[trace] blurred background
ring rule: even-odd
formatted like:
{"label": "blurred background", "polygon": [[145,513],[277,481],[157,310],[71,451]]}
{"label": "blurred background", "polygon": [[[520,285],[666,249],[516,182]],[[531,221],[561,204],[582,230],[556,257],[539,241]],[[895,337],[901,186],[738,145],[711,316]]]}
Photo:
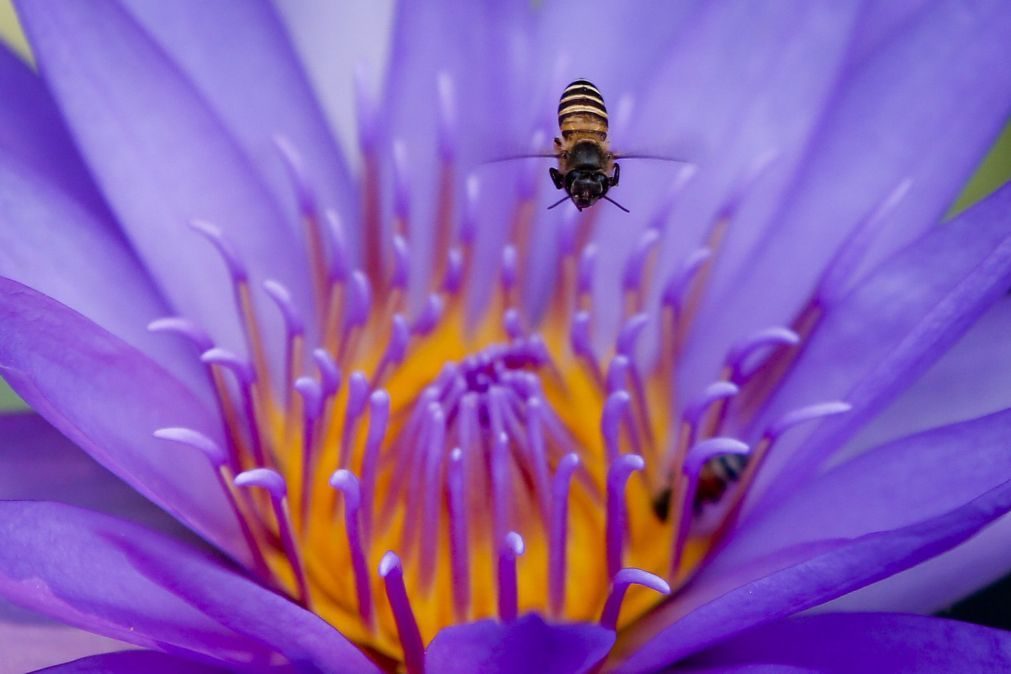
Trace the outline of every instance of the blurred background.
{"label": "blurred background", "polygon": [[[1011,178],[1011,123],[1009,123],[981,163],[978,169],[949,211],[949,216],[958,213],[989,194]],[[1011,630],[1011,574],[990,587],[962,601],[940,615]],[[30,50],[18,25],[17,18],[10,0],[0,0],[0,39],[29,63],[31,59]],[[391,2],[363,2],[354,4],[361,9],[363,21],[388,23],[391,17]],[[25,409],[25,405],[0,378],[0,412]],[[374,44],[374,60],[381,63],[385,44]],[[334,132],[340,139],[348,135],[351,129],[335,128]],[[329,30],[326,20],[319,23],[319,30]],[[1011,377],[1011,363],[995,365],[1006,367]],[[322,100],[323,107],[328,107],[329,100]],[[350,75],[346,92],[350,94]],[[336,96],[342,91],[338,86]],[[377,13],[376,6],[383,8]]]}

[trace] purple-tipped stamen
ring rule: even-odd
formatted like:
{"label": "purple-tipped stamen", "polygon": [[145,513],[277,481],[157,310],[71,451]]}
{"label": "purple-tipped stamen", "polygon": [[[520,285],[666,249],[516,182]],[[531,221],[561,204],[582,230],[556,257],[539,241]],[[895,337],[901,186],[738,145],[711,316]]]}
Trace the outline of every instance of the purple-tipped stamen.
{"label": "purple-tipped stamen", "polygon": [[414,335],[424,336],[430,333],[438,324],[441,319],[444,307],[444,300],[439,294],[430,294],[426,301],[424,306],[415,321],[411,331]]}
{"label": "purple-tipped stamen", "polygon": [[708,385],[697,399],[687,406],[683,419],[688,428],[687,444],[691,447],[699,436],[700,427],[706,415],[716,404],[725,402],[738,394],[739,390],[738,386],[728,381],[721,380]]}
{"label": "purple-tipped stamen", "polygon": [[551,616],[561,617],[565,601],[568,528],[568,499],[572,477],[580,463],[579,456],[573,452],[563,457],[558,466],[552,484],[552,496],[551,519],[549,529],[548,558],[548,575],[549,609]]}
{"label": "purple-tipped stamen", "polygon": [[605,446],[608,465],[613,464],[617,459],[620,453],[620,426],[623,419],[627,419],[630,402],[630,397],[625,390],[618,390],[609,395],[604,405],[600,427]]}
{"label": "purple-tipped stamen", "polygon": [[348,470],[340,469],[333,474],[330,480],[330,485],[341,492],[344,498],[344,513],[346,537],[354,575],[359,614],[364,625],[371,631],[374,627],[372,616],[371,595],[366,559],[359,524],[359,515],[361,500],[361,494],[357,478]]}
{"label": "purple-tipped stamen", "polygon": [[195,346],[200,353],[213,348],[213,342],[207,333],[192,321],[182,317],[170,316],[152,320],[147,327],[148,331],[155,333],[168,333],[181,336]]}
{"label": "purple-tipped stamen", "polygon": [[153,433],[154,437],[179,444],[199,451],[206,456],[215,469],[215,476],[227,501],[239,524],[241,532],[253,559],[254,570],[259,578],[271,579],[269,568],[247,518],[235,497],[231,487],[231,472],[228,455],[214,440],[196,430],[178,427],[158,429]]}
{"label": "purple-tipped stamen", "polygon": [[338,467],[347,467],[350,459],[351,447],[358,421],[366,406],[370,389],[369,381],[363,372],[355,371],[348,379],[348,394],[342,428],[340,451]]}
{"label": "purple-tipped stamen", "polygon": [[291,294],[285,286],[279,282],[272,280],[268,280],[263,283],[264,291],[274,302],[281,313],[285,327],[285,356],[284,389],[286,397],[290,395],[290,390],[302,359],[302,345],[304,341],[304,324],[292,300]]}
{"label": "purple-tipped stamen", "polygon": [[310,499],[312,492],[312,479],[317,458],[316,446],[317,440],[317,428],[319,419],[323,412],[323,396],[320,384],[310,377],[299,377],[294,384],[295,389],[301,397],[303,410],[302,439],[301,475],[300,522],[303,535],[307,534],[308,528],[307,523],[308,519]]}
{"label": "purple-tipped stamen", "polygon": [[500,620],[504,622],[510,622],[516,619],[518,610],[517,558],[523,554],[525,550],[523,540],[519,534],[510,530],[499,547],[498,556],[498,607]]}
{"label": "purple-tipped stamen", "polygon": [[799,335],[791,329],[780,326],[773,326],[759,331],[742,339],[732,346],[725,360],[726,379],[738,384],[749,378],[761,365],[754,362],[760,358],[755,355],[764,351],[768,353],[779,348],[793,346],[799,343],[800,339]]}
{"label": "purple-tipped stamen", "polygon": [[649,572],[635,568],[622,568],[613,578],[612,587],[601,616],[600,623],[605,629],[616,630],[623,600],[628,588],[634,584],[640,585],[649,588],[662,595],[670,595],[671,588],[665,580]]}
{"label": "purple-tipped stamen", "polygon": [[436,557],[438,552],[443,485],[441,477],[446,429],[445,413],[439,404],[433,404],[430,408],[429,430],[423,450],[425,452],[422,478],[424,482],[421,514],[423,526],[419,527],[420,543],[419,568],[419,580],[422,592],[427,592],[432,586],[436,568]]}
{"label": "purple-tipped stamen", "polygon": [[460,448],[455,448],[450,454],[448,474],[451,570],[453,593],[454,614],[458,622],[465,622],[469,616],[470,600],[470,584],[469,563],[470,555],[468,539],[468,516],[465,469],[463,453]]}
{"label": "purple-tipped stamen", "polygon": [[424,674],[424,645],[407,593],[403,578],[403,571],[399,557],[391,551],[385,554],[379,565],[379,573],[384,582],[387,597],[396,625],[404,656],[404,660],[408,674]]}
{"label": "purple-tipped stamen", "polygon": [[376,484],[379,462],[379,452],[385,437],[389,419],[390,409],[390,396],[385,390],[380,389],[373,392],[369,398],[369,422],[362,462],[362,524],[366,541],[371,541]]}
{"label": "purple-tipped stamen", "polygon": [[234,478],[234,484],[239,487],[258,487],[266,489],[269,494],[273,512],[277,523],[282,545],[296,581],[299,601],[308,608],[310,604],[309,589],[300,552],[294,537],[287,497],[287,487],[282,476],[274,470],[267,468],[255,468],[239,474]]}
{"label": "purple-tipped stamen", "polygon": [[645,462],[640,455],[627,454],[619,457],[610,464],[607,477],[606,551],[608,577],[613,581],[622,566],[624,546],[628,536],[628,524],[625,503],[625,490],[627,482],[632,473],[645,469]]}
{"label": "purple-tipped stamen", "polygon": [[735,439],[726,437],[716,437],[699,442],[688,450],[682,469],[684,478],[681,482],[677,504],[676,535],[672,552],[670,572],[670,577],[674,578],[680,565],[681,557],[690,526],[698,483],[698,479],[702,468],[707,462],[719,456],[729,454],[746,456],[750,449],[748,445]]}
{"label": "purple-tipped stamen", "polygon": [[260,467],[268,466],[268,457],[263,441],[264,436],[260,418],[260,411],[254,391],[256,380],[256,373],[248,361],[225,349],[215,347],[202,354],[200,358],[203,363],[222,367],[232,372],[236,379],[242,402],[243,415],[245,417],[254,460]]}

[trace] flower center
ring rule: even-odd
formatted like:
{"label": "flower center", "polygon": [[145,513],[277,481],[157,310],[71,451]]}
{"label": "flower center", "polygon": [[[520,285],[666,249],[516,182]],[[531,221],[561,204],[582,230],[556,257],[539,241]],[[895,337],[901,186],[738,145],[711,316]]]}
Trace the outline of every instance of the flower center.
{"label": "flower center", "polygon": [[[221,478],[255,559],[254,573],[325,618],[381,661],[419,670],[422,646],[446,625],[487,617],[508,620],[532,610],[560,620],[596,621],[613,628],[630,623],[686,578],[737,514],[744,493],[766,452],[784,430],[801,421],[841,411],[841,404],[806,407],[760,433],[751,447],[725,436],[727,428],[742,428],[788,366],[799,337],[818,320],[815,306],[794,329],[772,328],[742,340],[730,351],[717,381],[687,403],[678,401],[673,388],[674,370],[735,200],[719,213],[702,246],[650,293],[658,245],[667,214],[661,211],[627,260],[622,278],[623,314],[615,343],[602,348],[595,344],[593,285],[597,248],[588,240],[596,210],[574,213],[558,226],[557,279],[546,293],[548,310],[539,322],[523,310],[519,280],[537,276],[530,250],[536,190],[524,176],[512,219],[509,244],[490,260],[475,247],[476,181],[468,181],[463,214],[455,214],[455,155],[449,137],[440,140],[432,277],[424,300],[412,305],[409,292],[424,283],[410,263],[408,194],[399,154],[391,239],[382,240],[380,158],[372,141],[363,142],[363,269],[355,271],[338,217],[320,212],[294,149],[280,145],[299,197],[316,302],[305,315],[280,284],[267,280],[262,287],[285,319],[284,362],[270,362],[249,277],[226,238],[211,224],[194,225],[221,253],[235,286],[236,308],[247,334],[247,358],[218,347],[181,317],[158,320],[150,327],[183,334],[199,348],[220,405],[226,446],[185,428],[160,429],[158,435],[205,451]],[[468,311],[465,291],[495,274],[481,311]],[[648,335],[663,345],[651,358],[644,344]],[[687,170],[675,181],[674,194],[687,182]]]}

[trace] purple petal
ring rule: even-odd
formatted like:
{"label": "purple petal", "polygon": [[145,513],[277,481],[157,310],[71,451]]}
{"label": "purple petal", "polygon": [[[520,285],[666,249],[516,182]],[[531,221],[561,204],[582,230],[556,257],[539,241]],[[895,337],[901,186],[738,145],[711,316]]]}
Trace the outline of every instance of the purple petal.
{"label": "purple petal", "polygon": [[713,666],[738,666],[754,663],[782,665],[824,672],[853,672],[868,671],[891,672],[987,672],[1008,671],[1011,666],[1011,633],[980,626],[936,618],[895,614],[827,614],[785,620],[761,627],[718,645],[711,651],[694,658],[693,662]]}
{"label": "purple petal", "polygon": [[171,517],[141,496],[131,487],[104,468],[37,414],[26,412],[20,413],[0,414],[0,500],[43,500],[56,501],[118,516],[179,538],[186,538],[192,543],[198,539]]}
{"label": "purple petal", "polygon": [[[756,168],[765,164],[756,181],[744,190],[747,207],[732,224],[727,237],[749,237],[778,202],[804,157],[805,146],[834,91],[861,8],[857,3],[778,2],[771,7],[729,3],[705,3],[695,14],[637,103],[636,115],[623,140],[617,128],[613,140],[619,152],[623,143],[640,152],[667,153],[694,162],[699,168],[664,222],[670,223],[660,258],[676,265],[702,244],[718,213],[728,208]],[[652,217],[667,195],[679,167],[631,160],[622,164],[622,182],[614,196],[631,207],[640,222]],[[607,209],[601,215],[602,278],[614,278],[608,268],[619,263],[629,250],[628,217]],[[715,375],[712,369],[689,389],[694,393]],[[614,295],[605,306],[619,307]],[[732,339],[748,334],[739,331]],[[726,263],[718,259],[717,270]]]}
{"label": "purple petal", "polygon": [[[196,360],[182,342],[149,332],[145,326],[152,320],[170,313],[164,301],[105,211],[87,208],[58,187],[47,167],[38,170],[18,160],[12,155],[0,154],[0,274],[48,295],[77,311],[174,371],[195,391],[207,393],[206,379],[196,366]],[[71,156],[53,160],[59,166],[74,163]]]}
{"label": "purple petal", "polygon": [[[195,86],[123,8],[111,2],[79,4],[44,1],[18,3],[19,13],[42,72],[62,110],[92,170],[133,245],[176,311],[202,324],[221,345],[240,349],[239,323],[232,308],[232,290],[224,265],[211,246],[187,226],[192,219],[199,218],[219,225],[250,269],[255,289],[267,278],[278,279],[293,293],[299,306],[310,306],[308,283],[300,244],[241,145],[230,134],[227,125],[207,103]],[[268,339],[279,345],[284,332],[276,312],[264,312]]]}
{"label": "purple petal", "polygon": [[693,370],[684,376],[695,390],[710,379],[730,341],[753,330],[790,320],[834,251],[859,220],[903,180],[912,180],[910,191],[879,230],[861,270],[903,246],[942,218],[1006,120],[1011,97],[1011,70],[1005,68],[1011,19],[1011,4],[993,0],[968,6],[957,1],[929,3],[890,30],[888,37],[860,61],[850,63],[806,148],[805,158],[790,188],[790,199],[762,223],[745,220],[735,223],[713,278],[710,297],[700,314],[694,339],[684,359]]}
{"label": "purple petal", "polygon": [[744,571],[750,578],[727,579],[727,587],[713,598],[712,587],[702,593],[689,586],[675,602],[658,609],[645,618],[625,642],[618,644],[618,658],[624,660],[618,671],[627,672],[649,671],[674,662],[752,627],[805,610],[908,568],[959,545],[1011,509],[1011,482],[1006,482],[970,502],[944,514],[893,530],[871,533],[852,539],[834,539],[790,550],[782,558],[795,557],[788,565],[781,565],[781,560],[765,560],[767,569],[755,575],[753,567]]}
{"label": "purple petal", "polygon": [[853,410],[818,425],[805,439],[798,433],[771,453],[757,489],[777,478],[768,495],[783,494],[817,467],[952,345],[1011,284],[1011,224],[1006,217],[1011,204],[1011,186],[1005,187],[952,222],[928,232],[922,239],[885,263],[836,305],[827,307],[825,316],[789,376],[773,400],[765,418],[771,418],[813,400],[833,398],[851,403]]}
{"label": "purple petal", "polygon": [[589,671],[606,656],[614,640],[614,633],[594,624],[547,625],[537,614],[528,614],[510,623],[487,620],[447,628],[438,633],[426,650],[425,667],[428,674],[468,674],[475,672],[506,674],[529,672],[550,672],[554,674],[575,674]]}
{"label": "purple petal", "polygon": [[280,135],[296,149],[322,208],[335,208],[347,219],[357,214],[357,195],[341,153],[336,146],[286,34],[270,2],[225,2],[130,0],[125,3],[130,13],[183,71],[201,95],[224,122],[269,187],[277,203],[288,206],[289,221],[297,221],[295,192],[282,164],[274,139]]}
{"label": "purple petal", "polygon": [[[341,144],[349,153],[358,146],[355,130],[358,121],[355,112],[355,72],[362,69],[366,75],[377,78],[384,71],[382,67],[390,39],[390,22],[394,3],[346,3],[327,0],[282,0],[276,3],[277,10],[290,34],[314,89]],[[341,40],[334,40],[335,27],[343,27]]]}
{"label": "purple petal", "polygon": [[0,592],[21,606],[52,615],[70,624],[148,648],[203,655],[230,664],[266,663],[270,653],[278,651],[298,666],[337,672],[376,671],[361,653],[325,622],[284,598],[248,580],[209,555],[137,526],[60,503],[0,501],[0,532],[5,543],[0,550]]}
{"label": "purple petal", "polygon": [[[742,522],[723,548],[703,570],[695,582],[700,587],[711,581],[718,584],[720,577],[779,551],[818,541],[856,537],[873,532],[896,529],[926,518],[938,516],[1003,483],[1011,473],[1011,453],[1008,448],[1011,431],[1011,409],[986,417],[929,431],[868,451],[802,486],[781,502]],[[924,588],[919,600],[932,604],[930,588]],[[938,586],[932,590],[944,593],[948,588]]]}
{"label": "purple petal", "polygon": [[14,390],[37,412],[100,463],[198,533],[242,561],[249,559],[238,525],[207,459],[197,452],[185,452],[169,446],[151,435],[159,428],[178,426],[193,428],[212,438],[221,438],[217,421],[174,377],[144,355],[72,310],[15,282],[0,278],[0,371]]}
{"label": "purple petal", "polygon": [[38,670],[36,674],[133,674],[137,672],[148,674],[173,674],[177,672],[181,674],[224,674],[230,670],[183,659],[173,655],[152,651],[121,651],[117,652],[91,656]]}
{"label": "purple petal", "polygon": [[0,91],[16,93],[5,97],[4,104],[0,108],[0,145],[6,158],[23,164],[44,175],[61,190],[95,214],[104,216],[108,212],[68,132],[57,107],[38,75],[23,61],[9,50],[5,44],[0,46]]}
{"label": "purple petal", "polygon": [[130,648],[129,644],[51,621],[47,618],[8,603],[0,598],[0,672],[26,672],[92,655]]}

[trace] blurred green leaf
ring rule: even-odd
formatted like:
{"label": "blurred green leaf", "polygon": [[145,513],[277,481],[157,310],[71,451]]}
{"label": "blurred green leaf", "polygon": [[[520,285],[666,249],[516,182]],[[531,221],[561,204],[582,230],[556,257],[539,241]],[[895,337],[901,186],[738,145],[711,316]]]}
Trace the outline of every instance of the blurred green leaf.
{"label": "blurred green leaf", "polygon": [[4,381],[0,377],[0,411],[4,411],[24,409],[28,406],[14,393]]}

